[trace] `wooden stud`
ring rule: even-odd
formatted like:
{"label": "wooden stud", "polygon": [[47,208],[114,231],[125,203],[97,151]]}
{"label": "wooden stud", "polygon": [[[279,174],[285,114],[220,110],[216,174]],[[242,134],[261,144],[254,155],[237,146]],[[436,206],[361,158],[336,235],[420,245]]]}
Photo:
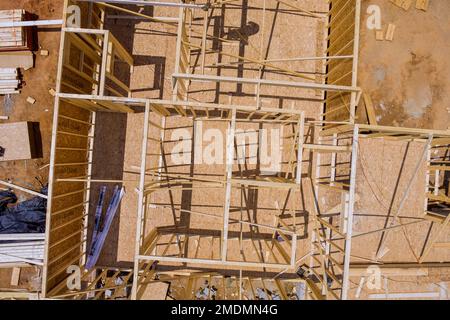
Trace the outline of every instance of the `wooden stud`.
{"label": "wooden stud", "polygon": [[12,269],[11,282],[11,286],[18,286],[19,284],[21,269],[20,267],[15,267]]}

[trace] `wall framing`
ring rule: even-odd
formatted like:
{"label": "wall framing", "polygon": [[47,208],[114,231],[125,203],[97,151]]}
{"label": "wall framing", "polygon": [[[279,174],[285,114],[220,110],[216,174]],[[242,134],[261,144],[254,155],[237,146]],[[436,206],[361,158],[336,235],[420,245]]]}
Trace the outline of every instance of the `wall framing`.
{"label": "wall framing", "polygon": [[[210,34],[210,15],[213,10],[239,1],[211,1],[209,7],[190,2],[172,4],[178,17],[154,17],[118,6],[115,1],[95,2],[66,0],[65,9],[71,4],[79,4],[87,17],[79,28],[63,27],[55,104],[50,169],[43,293],[45,298],[96,299],[103,298],[106,290],[118,291],[130,287],[130,299],[139,299],[157,272],[158,264],[215,268],[200,277],[224,279],[228,270],[268,269],[293,273],[309,256],[309,275],[297,281],[305,283],[310,299],[350,299],[350,278],[353,266],[363,264],[383,264],[382,259],[370,259],[352,255],[352,243],[365,235],[353,232],[359,139],[396,139],[404,141],[418,141],[424,144],[424,157],[422,161],[427,163],[427,187],[425,191],[424,218],[437,225],[439,230],[417,262],[417,267],[426,262],[427,254],[437,246],[443,246],[437,240],[450,221],[447,214],[449,199],[447,178],[450,136],[448,131],[410,129],[356,124],[356,108],[362,93],[357,84],[357,76],[361,1],[330,0],[328,13],[320,14],[311,12],[290,1],[265,0],[275,2],[314,19],[324,19],[327,44],[322,56],[268,59],[261,56],[257,59],[214,49],[212,40],[223,44],[228,40]],[[144,126],[140,148],[141,161],[135,169],[138,176],[137,230],[132,271],[99,266],[96,270],[84,270],[87,235],[96,117],[97,112],[142,113]],[[129,74],[133,73],[134,59],[104,24],[109,11],[118,11],[156,23],[169,24],[176,29],[176,48],[171,99],[143,99],[134,97],[129,84],[114,72],[119,64]],[[228,127],[228,142],[224,148],[227,160],[220,178],[206,179],[194,174],[177,174],[164,172],[162,146],[156,155],[158,166],[154,168],[148,159],[149,147],[164,145],[167,123],[174,120],[200,122],[214,122]],[[204,235],[176,226],[147,226],[147,221],[153,214],[150,197],[156,193],[169,193],[187,185],[189,190],[204,189],[219,190],[224,197],[221,216],[195,210],[172,209],[185,214],[212,218],[221,223],[221,230],[208,236],[213,244],[209,249],[210,258],[199,258],[183,250],[186,243],[194,243],[197,252]],[[276,223],[272,225],[232,217],[231,194],[236,191],[246,192],[267,189],[301,192],[307,183],[312,184],[314,208],[310,233],[310,252],[304,256],[299,255],[300,233],[277,216],[286,209],[274,208]],[[231,161],[236,157],[236,130],[243,122],[294,128],[285,143],[294,147],[287,171],[270,175],[262,174],[244,177],[236,175]],[[247,85],[254,87],[254,104],[235,103],[232,97],[225,103],[219,99],[211,103],[192,98],[193,83]],[[228,252],[235,242],[254,246],[255,238],[250,234],[237,236],[229,229],[232,224],[265,230],[269,259],[259,256],[257,260],[231,259]],[[310,119],[302,109],[280,105],[264,106],[260,97],[264,87],[291,89],[322,112],[317,119]],[[218,62],[221,66],[252,65],[257,67],[259,77],[219,75],[208,72],[218,66],[208,64],[207,55],[223,55],[236,61]],[[289,60],[322,62],[323,73],[312,79],[304,74],[273,63]],[[67,267],[73,263],[81,268],[85,286],[81,292],[66,290]],[[337,194],[340,199],[334,209],[323,208],[318,196],[325,191]],[[404,228],[395,218],[387,228],[369,231],[386,237],[390,230]],[[111,278],[113,282],[120,274],[127,279],[120,285],[108,285],[95,289],[101,281]],[[264,79],[263,69],[282,73],[278,79]],[[193,275],[176,275],[166,277],[174,281],[180,278],[193,285]],[[278,286],[272,279],[244,277],[249,284],[262,279]],[[199,67],[191,61],[194,53],[199,55]],[[315,92],[320,100],[310,98],[311,92]],[[188,289],[183,295],[194,298]],[[150,131],[159,132],[155,137]],[[155,115],[160,123],[153,121]]]}

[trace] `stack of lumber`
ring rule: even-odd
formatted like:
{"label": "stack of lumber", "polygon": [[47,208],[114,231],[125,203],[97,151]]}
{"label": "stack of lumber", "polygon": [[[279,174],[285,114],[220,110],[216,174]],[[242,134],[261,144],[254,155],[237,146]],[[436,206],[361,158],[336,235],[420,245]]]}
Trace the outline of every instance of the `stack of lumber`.
{"label": "stack of lumber", "polygon": [[18,75],[18,70],[15,68],[0,68],[0,95],[11,94],[15,94],[20,92],[18,89],[21,82],[20,81]]}
{"label": "stack of lumber", "polygon": [[[29,50],[32,43],[30,28],[24,27],[0,27],[0,51],[12,51]],[[0,10],[0,23],[4,23],[17,22],[24,21],[26,16],[26,12],[21,9],[15,10]]]}
{"label": "stack of lumber", "polygon": [[[32,51],[33,43],[32,29],[29,27],[7,27],[0,27],[0,68],[23,68],[26,70],[33,67],[34,64]],[[0,24],[10,24],[15,22],[26,21],[27,14],[24,10],[21,9],[17,10],[0,10]]]}
{"label": "stack of lumber", "polygon": [[42,265],[44,254],[45,234],[0,234],[0,264],[23,263],[27,263],[39,265]]}

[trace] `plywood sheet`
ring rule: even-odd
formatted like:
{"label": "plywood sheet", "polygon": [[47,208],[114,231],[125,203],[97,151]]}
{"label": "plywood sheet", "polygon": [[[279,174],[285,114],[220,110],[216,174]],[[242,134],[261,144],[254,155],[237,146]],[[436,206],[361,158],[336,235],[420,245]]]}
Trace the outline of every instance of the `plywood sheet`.
{"label": "plywood sheet", "polygon": [[32,159],[36,157],[35,144],[36,146],[33,127],[33,123],[29,122],[18,122],[16,123],[10,123],[0,124],[0,146],[5,149],[3,157],[0,157],[0,161],[23,160],[28,159]]}

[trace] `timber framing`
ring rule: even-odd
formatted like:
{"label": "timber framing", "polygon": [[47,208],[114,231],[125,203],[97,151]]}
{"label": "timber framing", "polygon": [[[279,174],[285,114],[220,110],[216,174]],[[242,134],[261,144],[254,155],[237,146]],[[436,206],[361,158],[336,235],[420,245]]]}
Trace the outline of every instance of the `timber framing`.
{"label": "timber framing", "polygon": [[[448,159],[448,153],[450,132],[446,131],[390,127],[360,124],[339,125],[329,129],[322,129],[317,148],[311,149],[317,153],[315,177],[310,180],[314,186],[316,200],[314,230],[311,240],[311,248],[313,252],[310,259],[309,270],[320,280],[323,295],[330,299],[349,299],[351,264],[366,263],[382,266],[384,264],[383,257],[389,233],[396,229],[402,230],[408,242],[409,240],[405,230],[407,223],[401,221],[400,214],[410,196],[410,191],[420,173],[426,172],[426,189],[423,195],[425,200],[425,209],[421,218],[409,224],[423,222],[427,219],[437,226],[438,230],[432,239],[425,239],[425,246],[420,255],[416,255],[416,264],[418,268],[425,262],[427,256],[433,248],[449,222],[444,212],[448,212],[448,206],[442,193],[445,188],[445,184],[440,178],[439,171]],[[356,178],[358,174],[357,169],[358,156],[361,152],[359,146],[361,139],[380,141],[388,140],[408,142],[413,141],[422,145],[420,153],[412,175],[408,179],[407,187],[396,208],[384,229],[374,229],[360,233],[353,233],[354,221],[354,208],[356,199],[357,187]],[[380,244],[373,256],[362,256],[352,255],[352,241],[364,241],[365,236],[379,234],[381,238]],[[336,206],[330,209],[324,208],[318,200],[318,196],[324,191],[339,195],[341,200]],[[324,146],[335,148],[331,153],[323,154]],[[341,150],[340,145],[345,145],[347,150]],[[414,252],[414,248],[409,248]],[[438,190],[434,192],[429,190]]]}
{"label": "timber framing", "polygon": [[[360,264],[383,265],[383,247],[390,231],[406,227],[398,219],[410,187],[385,228],[361,233],[354,232],[354,214],[357,197],[358,158],[361,139],[415,141],[424,147],[410,186],[419,170],[426,166],[426,185],[423,221],[429,221],[439,228],[415,262],[417,266],[435,261],[426,260],[431,251],[449,245],[438,241],[450,222],[448,176],[450,132],[444,131],[386,127],[356,123],[356,109],[362,94],[357,78],[361,0],[329,0],[327,12],[315,12],[303,8],[301,2],[289,0],[259,0],[261,14],[278,9],[323,24],[324,48],[316,57],[269,57],[261,52],[257,58],[234,51],[247,41],[238,33],[217,34],[211,24],[214,10],[241,9],[241,0],[168,2],[140,1],[141,6],[163,6],[173,11],[170,17],[150,16],[132,5],[121,6],[119,1],[84,1],[66,0],[61,38],[53,124],[42,295],[46,298],[69,299],[141,299],[149,284],[160,281],[170,282],[173,294],[182,299],[198,299],[196,289],[206,282],[219,288],[216,299],[258,299],[257,287],[270,299],[275,298],[267,292],[275,292],[284,299],[347,299],[351,297],[350,278]],[[109,266],[85,270],[88,241],[88,221],[92,220],[92,184],[97,183],[122,183],[126,181],[93,178],[93,171],[98,113],[139,114],[143,127],[139,142],[140,162],[131,168],[137,178],[133,181],[137,195],[136,228],[132,268],[124,269]],[[172,84],[168,99],[137,98],[130,85],[135,65],[133,55],[107,27],[108,16],[118,17],[117,13],[128,14],[120,19],[138,18],[172,28],[176,46]],[[223,151],[225,158],[211,177],[202,173],[191,150],[191,163],[181,165],[170,162],[169,146],[174,143],[168,133],[184,125],[188,129],[191,143],[197,139],[199,125],[219,127],[226,135]],[[244,150],[261,145],[263,130],[269,128],[281,132],[281,167],[265,171],[261,168],[260,155],[251,170]],[[352,244],[373,233],[382,235],[380,247],[370,258],[352,254]],[[295,98],[313,107],[317,115],[314,119],[303,106],[283,104],[284,94],[267,94],[266,89],[291,92]],[[184,205],[183,196],[196,194],[217,201],[216,206],[201,208]],[[68,266],[80,266],[83,286],[79,291],[67,289]],[[69,5],[79,5],[82,13],[81,25],[74,28],[67,25]],[[267,272],[294,274],[296,279],[261,276],[242,276],[244,272]],[[292,61],[316,64],[315,70],[297,71],[288,66]],[[208,269],[203,273],[164,272],[166,266],[182,269],[187,267]],[[309,213],[303,204],[306,191],[310,186],[314,212]],[[256,132],[257,142],[239,138],[246,130]],[[173,221],[156,224],[151,221],[162,215],[173,216]],[[336,202],[332,209],[321,200],[325,195]],[[295,273],[301,265],[308,269],[299,279]],[[202,87],[215,87],[214,94],[208,97]],[[181,224],[182,220],[197,221],[197,227]],[[261,32],[261,47],[265,45],[267,35]],[[239,271],[242,275],[229,277],[228,271]],[[302,295],[292,287],[301,285]],[[263,223],[258,215],[261,210],[264,214]],[[305,255],[302,246],[310,248]],[[250,87],[251,94],[241,89]]]}

